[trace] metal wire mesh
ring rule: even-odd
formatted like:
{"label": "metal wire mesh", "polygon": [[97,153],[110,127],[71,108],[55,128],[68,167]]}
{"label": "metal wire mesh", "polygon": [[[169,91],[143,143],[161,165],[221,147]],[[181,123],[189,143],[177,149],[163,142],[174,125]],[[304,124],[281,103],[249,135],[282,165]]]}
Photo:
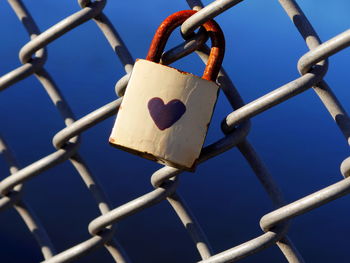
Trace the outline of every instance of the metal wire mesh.
{"label": "metal wire mesh", "polygon": [[[225,136],[202,150],[199,163],[205,162],[213,157],[224,153],[235,146],[248,162],[277,209],[261,217],[260,225],[263,232],[260,236],[218,253],[214,253],[204,233],[190,209],[176,191],[181,170],[169,167],[163,167],[150,176],[154,190],[115,208],[108,203],[104,194],[79,153],[79,137],[82,133],[108,118],[116,115],[135,60],[103,11],[107,0],[78,0],[81,9],[41,33],[33,19],[21,0],[7,0],[27,31],[31,40],[22,47],[19,54],[22,65],[0,77],[0,89],[3,90],[33,74],[40,82],[64,120],[67,127],[57,132],[52,141],[57,150],[23,168],[19,167],[9,146],[1,136],[0,141],[0,152],[8,163],[10,174],[0,181],[0,211],[13,208],[17,211],[40,246],[45,262],[69,262],[82,257],[98,247],[104,246],[116,263],[131,262],[114,237],[115,226],[118,221],[163,201],[169,202],[191,237],[201,257],[201,262],[235,262],[276,244],[289,262],[305,262],[287,235],[289,220],[321,206],[350,192],[350,156],[341,163],[341,171],[345,179],[286,205],[278,187],[246,137],[249,131],[251,118],[311,88],[315,91],[337,124],[346,139],[350,142],[350,120],[347,114],[323,78],[327,71],[327,58],[344,49],[350,45],[350,29],[322,43],[307,18],[294,0],[278,0],[301,34],[310,50],[299,59],[298,66],[300,77],[247,104],[244,103],[223,67],[217,80],[233,111],[222,121],[222,129]],[[68,32],[92,19],[102,32],[124,66],[125,74],[116,84],[116,92],[121,97],[76,120],[74,118],[70,108],[44,66],[47,58],[45,47]],[[71,162],[95,199],[101,215],[90,222],[88,228],[92,237],[64,251],[55,251],[45,228],[23,198],[23,184],[51,168],[65,161]],[[216,17],[243,0],[217,0],[204,7],[200,1],[188,0],[190,8],[200,10],[181,26],[182,34],[186,37],[207,20]],[[163,64],[169,64],[187,55],[195,50],[204,63],[207,59],[208,47],[204,44],[208,37],[201,31],[182,44],[164,53],[162,58]]]}

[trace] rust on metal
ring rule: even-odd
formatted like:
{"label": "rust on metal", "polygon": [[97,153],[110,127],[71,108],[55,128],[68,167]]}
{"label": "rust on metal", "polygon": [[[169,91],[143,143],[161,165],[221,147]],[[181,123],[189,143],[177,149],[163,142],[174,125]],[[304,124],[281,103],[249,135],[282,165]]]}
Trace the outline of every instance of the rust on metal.
{"label": "rust on metal", "polygon": [[[198,11],[192,10],[184,10],[175,13],[167,17],[161,24],[158,28],[151,43],[146,59],[155,62],[159,63],[162,53],[164,50],[167,41],[170,35],[174,29],[181,25],[184,21],[197,12]],[[221,66],[223,60],[225,49],[225,41],[223,33],[219,25],[215,21],[211,19],[206,22],[202,25],[207,32],[212,42],[212,46],[208,61],[202,77],[204,79],[215,82]]]}

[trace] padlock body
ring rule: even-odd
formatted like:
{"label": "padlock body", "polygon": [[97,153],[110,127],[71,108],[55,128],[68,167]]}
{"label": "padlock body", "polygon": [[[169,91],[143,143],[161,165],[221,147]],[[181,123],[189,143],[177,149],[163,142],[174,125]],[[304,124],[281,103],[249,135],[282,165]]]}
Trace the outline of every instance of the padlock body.
{"label": "padlock body", "polygon": [[218,95],[218,85],[214,82],[205,80],[192,74],[180,71],[176,69],[146,60],[138,59],[135,64],[109,140],[111,144],[117,147],[163,164],[182,169],[194,171],[196,162],[200,154]]}

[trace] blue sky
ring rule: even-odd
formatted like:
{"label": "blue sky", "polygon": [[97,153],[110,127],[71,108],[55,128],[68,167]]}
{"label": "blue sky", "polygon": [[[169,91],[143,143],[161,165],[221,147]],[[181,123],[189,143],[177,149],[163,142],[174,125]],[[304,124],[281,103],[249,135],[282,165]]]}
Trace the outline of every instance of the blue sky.
{"label": "blue sky", "polygon": [[[339,164],[349,155],[348,146],[334,122],[312,89],[252,119],[252,128],[248,138],[267,165],[290,203],[295,200],[341,179]],[[298,60],[307,50],[305,43],[277,1],[246,0],[216,18],[225,33],[227,47],[223,65],[245,101],[249,102],[298,77],[296,65]],[[195,174],[185,173],[181,178],[179,190],[199,220],[217,253],[260,235],[259,218],[273,209],[271,203],[245,161],[235,148],[202,165]],[[50,44],[45,68],[50,72],[78,118],[115,99],[114,84],[124,75],[123,68],[96,25],[89,21]],[[25,197],[41,218],[59,252],[88,238],[87,225],[98,213],[95,204],[76,172],[67,162],[38,176],[27,183]],[[35,77],[29,77],[1,93],[0,102],[1,133],[8,140],[21,164],[25,166],[54,151],[51,141],[53,136],[65,126]],[[134,262],[195,262],[199,258],[188,236],[168,204],[163,203],[124,220],[119,225],[117,236]],[[80,152],[104,187],[114,208],[151,190],[149,177],[159,165],[110,147],[107,142],[114,120],[111,118],[84,133]],[[338,263],[347,262],[347,239],[350,233],[348,226],[350,197],[345,197],[294,220],[289,234],[308,262],[328,262],[327,257]],[[165,17],[179,10],[188,9],[185,1],[110,1],[104,11],[120,34],[135,58],[144,58],[156,28]],[[0,213],[0,254],[5,262],[37,262],[42,260],[35,243],[20,218],[11,210]],[[298,2],[322,40],[325,41],[349,28],[350,1],[344,0],[326,1],[306,0]],[[0,4],[1,16],[0,33],[3,37],[0,50],[0,74],[2,75],[19,66],[18,51],[28,40],[28,36],[7,3],[3,0]],[[23,1],[42,31],[80,9],[76,1]],[[326,80],[348,112],[350,111],[349,75],[349,49],[331,57]],[[207,140],[212,142],[221,137],[220,122],[232,110],[222,94],[217,104]],[[270,248],[241,262],[285,262],[277,248]],[[200,74],[204,67],[195,54],[173,64],[180,69]],[[109,262],[109,255],[102,248],[79,262]],[[182,40],[177,30],[171,38],[167,48],[177,45]],[[8,176],[5,164],[0,158],[0,173]],[[19,247],[23,253],[17,253]]]}

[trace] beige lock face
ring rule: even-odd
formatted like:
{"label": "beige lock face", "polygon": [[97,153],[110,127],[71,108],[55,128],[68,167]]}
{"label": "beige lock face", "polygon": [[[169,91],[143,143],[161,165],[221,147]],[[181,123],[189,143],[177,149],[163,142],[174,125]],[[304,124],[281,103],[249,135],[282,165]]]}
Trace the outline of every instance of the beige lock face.
{"label": "beige lock face", "polygon": [[205,80],[199,77],[173,68],[149,61],[139,59],[135,64],[122,102],[109,140],[112,145],[142,156],[173,167],[190,170],[194,169],[195,162],[198,158],[203,145],[216,101],[219,87],[213,82]]}

